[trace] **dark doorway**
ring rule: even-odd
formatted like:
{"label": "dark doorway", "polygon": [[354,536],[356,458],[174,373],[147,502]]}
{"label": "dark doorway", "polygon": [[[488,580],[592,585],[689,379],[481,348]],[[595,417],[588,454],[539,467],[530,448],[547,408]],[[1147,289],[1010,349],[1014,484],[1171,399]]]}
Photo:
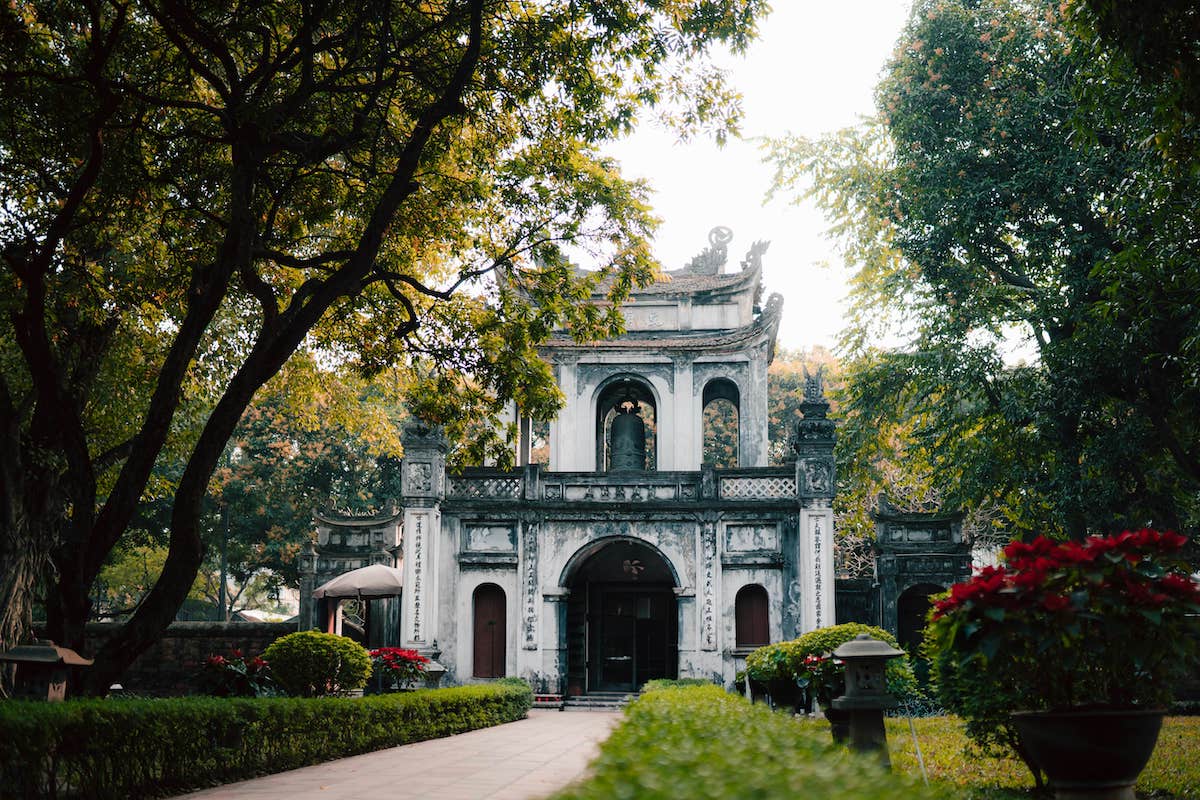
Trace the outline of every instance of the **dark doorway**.
{"label": "dark doorway", "polygon": [[591,554],[575,574],[567,612],[568,694],[576,695],[591,691],[636,691],[650,679],[676,677],[678,656],[678,613],[673,576],[662,557],[647,546],[631,541],[621,540],[604,545]]}
{"label": "dark doorway", "polygon": [[933,584],[917,584],[907,589],[899,596],[897,604],[897,614],[898,622],[897,639],[900,645],[913,656],[920,656],[927,616],[931,605],[930,596],[945,591],[944,587]]}
{"label": "dark doorway", "polygon": [[505,659],[506,625],[505,596],[503,590],[494,584],[483,584],[476,588],[473,599],[474,628],[473,663],[473,676],[479,678],[498,678],[505,676]]}

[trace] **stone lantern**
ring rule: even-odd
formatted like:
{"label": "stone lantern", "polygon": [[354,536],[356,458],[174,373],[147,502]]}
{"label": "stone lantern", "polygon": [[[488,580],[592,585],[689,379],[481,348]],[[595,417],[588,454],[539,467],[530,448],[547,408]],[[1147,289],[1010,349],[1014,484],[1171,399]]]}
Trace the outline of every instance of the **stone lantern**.
{"label": "stone lantern", "polygon": [[81,656],[72,649],[57,646],[47,640],[39,640],[30,644],[20,645],[0,654],[0,661],[17,665],[13,697],[59,702],[65,698],[70,667],[85,667],[93,664],[93,660]]}
{"label": "stone lantern", "polygon": [[887,692],[885,672],[888,659],[904,656],[904,652],[864,633],[843,644],[834,651],[833,655],[845,663],[846,694],[832,700],[832,708],[850,712],[850,747],[857,751],[878,752],[884,764],[890,766],[883,715],[884,709],[893,708],[899,705],[898,701]]}

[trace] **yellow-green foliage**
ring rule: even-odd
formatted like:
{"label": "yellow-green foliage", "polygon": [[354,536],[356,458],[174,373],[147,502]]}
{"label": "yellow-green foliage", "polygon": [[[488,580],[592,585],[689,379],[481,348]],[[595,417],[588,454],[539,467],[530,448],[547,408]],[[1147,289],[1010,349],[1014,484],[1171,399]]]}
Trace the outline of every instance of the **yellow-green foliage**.
{"label": "yellow-green foliage", "polygon": [[315,631],[301,631],[278,638],[264,651],[263,656],[270,665],[272,677],[293,697],[339,696],[364,687],[372,671],[371,661],[368,651],[356,642],[346,637]]}
{"label": "yellow-green foliage", "polygon": [[950,796],[937,789],[926,789],[913,780],[883,771],[874,760],[832,747],[828,729],[807,729],[791,717],[773,712],[714,686],[667,688],[642,696],[626,710],[626,718],[602,746],[589,779],[555,796],[555,800],[613,800],[621,797],[642,800],[738,800],[793,800],[798,797],[870,798],[874,800],[918,800]]}
{"label": "yellow-green foliage", "polygon": [[[951,786],[973,798],[1028,797],[1033,789],[1032,777],[1021,761],[1014,756],[999,758],[984,756],[967,738],[963,721],[956,717],[915,718],[914,723],[930,781]],[[1140,777],[1136,787],[1140,796],[1151,795],[1157,798],[1200,798],[1200,717],[1167,717],[1152,758]],[[896,772],[914,776],[919,775],[919,768],[907,720],[898,718],[886,720],[891,756]],[[812,722],[813,729],[826,728],[823,724]]]}
{"label": "yellow-green foliage", "polygon": [[[752,652],[746,657],[746,671],[752,680],[767,682],[774,680],[794,681],[804,670],[803,661],[809,655],[826,655],[863,632],[898,649],[898,643],[894,636],[882,628],[852,622],[815,629],[802,635],[794,640],[767,645]],[[887,667],[888,690],[900,698],[909,697],[918,690],[908,657],[900,657],[889,661]],[[840,695],[841,687],[816,687],[819,695],[829,691]],[[829,698],[823,696],[822,701],[827,703]]]}
{"label": "yellow-green foliage", "polygon": [[76,700],[56,704],[21,701],[0,702],[0,798],[32,798],[82,795],[91,798],[132,798],[174,795],[188,790],[281,771],[346,756],[449,735],[521,719],[532,705],[532,693],[527,683],[509,682],[359,698],[272,698],[266,699],[193,697],[152,700]]}

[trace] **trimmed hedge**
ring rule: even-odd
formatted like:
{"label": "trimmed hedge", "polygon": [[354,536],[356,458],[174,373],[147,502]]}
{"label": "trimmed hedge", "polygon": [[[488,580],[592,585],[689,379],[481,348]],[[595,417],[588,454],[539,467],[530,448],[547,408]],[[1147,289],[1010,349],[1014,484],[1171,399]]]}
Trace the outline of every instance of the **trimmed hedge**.
{"label": "trimmed hedge", "polygon": [[165,796],[394,746],[436,738],[524,718],[532,703],[532,691],[525,683],[498,683],[357,698],[215,698],[199,697],[146,700],[82,700],[59,703],[12,701],[0,703],[0,792],[5,797],[74,797],[116,798]]}
{"label": "trimmed hedge", "polygon": [[734,800],[741,798],[792,800],[797,797],[868,798],[872,800],[924,800],[948,797],[946,792],[921,786],[907,777],[883,770],[875,760],[832,746],[827,726],[819,731],[712,686],[656,691],[642,696],[627,708],[625,719],[602,745],[587,780],[555,795],[555,800],[610,800],[614,798],[637,798],[641,800]]}
{"label": "trimmed hedge", "polygon": [[710,686],[714,685],[713,681],[705,678],[682,678],[678,679],[654,679],[645,683],[641,690],[642,694],[668,689],[693,687],[696,686]]}

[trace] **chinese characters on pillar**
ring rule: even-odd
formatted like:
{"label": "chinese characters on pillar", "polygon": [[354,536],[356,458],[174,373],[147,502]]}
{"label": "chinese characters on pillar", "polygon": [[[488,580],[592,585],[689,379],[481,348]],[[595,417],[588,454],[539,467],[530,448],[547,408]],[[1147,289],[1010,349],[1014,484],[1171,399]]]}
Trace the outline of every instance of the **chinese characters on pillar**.
{"label": "chinese characters on pillar", "polygon": [[716,532],[713,523],[705,523],[702,534],[704,587],[703,588],[702,619],[702,638],[704,650],[712,650],[716,649],[715,629],[715,585]]}
{"label": "chinese characters on pillar", "polygon": [[817,600],[814,604],[815,618],[815,628],[823,627],[822,614],[823,609],[822,562],[822,533],[821,516],[813,517],[813,547],[814,595]]}
{"label": "chinese characters on pillar", "polygon": [[412,633],[412,641],[423,642],[422,629],[423,571],[424,554],[423,549],[423,518],[417,515],[414,519],[413,544],[412,554],[413,560],[413,585],[412,589],[413,597]]}
{"label": "chinese characters on pillar", "polygon": [[524,649],[533,650],[537,649],[536,627],[537,611],[537,547],[538,523],[527,523],[524,532],[524,596]]}

